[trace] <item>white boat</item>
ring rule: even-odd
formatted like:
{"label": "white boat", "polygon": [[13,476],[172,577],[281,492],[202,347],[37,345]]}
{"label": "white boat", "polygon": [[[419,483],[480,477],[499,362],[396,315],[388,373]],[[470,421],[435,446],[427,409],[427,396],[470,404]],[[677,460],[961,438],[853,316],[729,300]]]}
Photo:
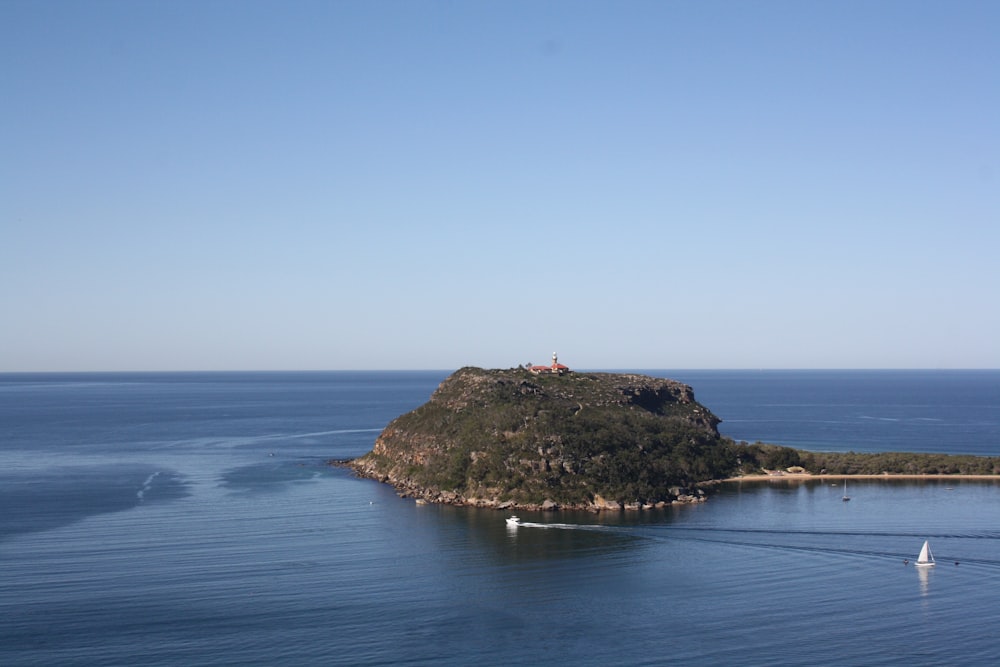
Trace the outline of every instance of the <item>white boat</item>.
{"label": "white boat", "polygon": [[917,559],[915,565],[919,567],[931,567],[935,565],[935,561],[929,546],[929,541],[925,540]]}
{"label": "white boat", "polygon": [[845,478],[844,483],[844,493],[842,499],[842,500],[846,502],[851,500],[850,496],[847,495],[847,481]]}
{"label": "white boat", "polygon": [[511,527],[515,527],[519,526],[521,522],[520,518],[515,515],[511,515],[506,521],[507,526]]}

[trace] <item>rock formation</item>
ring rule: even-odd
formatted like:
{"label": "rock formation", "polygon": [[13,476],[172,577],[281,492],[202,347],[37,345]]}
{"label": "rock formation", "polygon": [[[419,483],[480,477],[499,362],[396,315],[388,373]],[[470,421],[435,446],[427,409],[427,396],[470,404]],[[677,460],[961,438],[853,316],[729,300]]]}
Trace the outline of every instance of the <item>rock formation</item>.
{"label": "rock formation", "polygon": [[734,455],[717,430],[719,419],[696,401],[691,387],[678,382],[634,374],[595,373],[535,374],[525,369],[493,370],[464,367],[447,378],[424,405],[392,421],[383,431],[369,454],[345,463],[360,475],[391,484],[402,494],[427,501],[501,508],[544,509],[568,508],[600,510],[646,507],[701,499],[700,491],[687,491],[697,482],[727,475],[733,468]]}

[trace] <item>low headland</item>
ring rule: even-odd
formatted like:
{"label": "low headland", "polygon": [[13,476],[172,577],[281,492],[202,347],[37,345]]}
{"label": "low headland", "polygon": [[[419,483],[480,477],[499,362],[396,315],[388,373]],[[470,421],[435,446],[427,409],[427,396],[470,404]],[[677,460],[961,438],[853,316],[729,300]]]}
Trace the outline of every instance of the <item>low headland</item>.
{"label": "low headland", "polygon": [[696,400],[692,388],[676,381],[635,374],[573,372],[553,359],[552,365],[500,369],[462,368],[444,380],[426,404],[391,421],[378,437],[372,451],[358,459],[332,462],[353,469],[358,475],[393,485],[401,496],[429,502],[507,509],[541,510],[572,509],[598,511],[650,508],[704,501],[708,489],[721,481],[803,480],[851,477],[923,479],[938,477],[1000,478],[1000,458],[933,454],[809,452],[771,444],[738,442],[718,434],[719,418]]}

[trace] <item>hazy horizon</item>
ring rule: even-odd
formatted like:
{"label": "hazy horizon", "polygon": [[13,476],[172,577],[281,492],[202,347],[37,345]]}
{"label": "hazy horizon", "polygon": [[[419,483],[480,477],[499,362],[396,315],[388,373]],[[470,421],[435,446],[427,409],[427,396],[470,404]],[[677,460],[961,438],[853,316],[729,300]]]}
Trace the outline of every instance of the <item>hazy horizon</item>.
{"label": "hazy horizon", "polygon": [[[243,374],[266,373],[409,373],[452,373],[463,367],[475,366],[473,363],[452,368],[275,368],[221,369],[104,369],[0,371],[0,375],[91,374],[208,374],[220,373]],[[656,372],[851,372],[951,372],[1000,372],[1000,368],[933,368],[929,367],[897,368],[748,368],[689,368],[685,367],[669,368],[596,367],[570,369],[580,373],[595,372],[635,373]],[[505,370],[518,368],[516,364],[505,366],[479,366],[491,370]]]}

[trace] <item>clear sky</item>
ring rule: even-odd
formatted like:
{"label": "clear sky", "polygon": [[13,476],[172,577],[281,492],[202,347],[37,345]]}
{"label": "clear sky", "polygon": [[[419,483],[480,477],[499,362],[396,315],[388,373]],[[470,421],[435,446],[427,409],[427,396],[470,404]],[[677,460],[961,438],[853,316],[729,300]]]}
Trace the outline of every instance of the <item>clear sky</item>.
{"label": "clear sky", "polygon": [[1000,356],[1000,3],[964,1],[484,1],[0,0],[0,370],[452,369],[465,365],[507,367],[551,358],[580,368],[998,368]]}

